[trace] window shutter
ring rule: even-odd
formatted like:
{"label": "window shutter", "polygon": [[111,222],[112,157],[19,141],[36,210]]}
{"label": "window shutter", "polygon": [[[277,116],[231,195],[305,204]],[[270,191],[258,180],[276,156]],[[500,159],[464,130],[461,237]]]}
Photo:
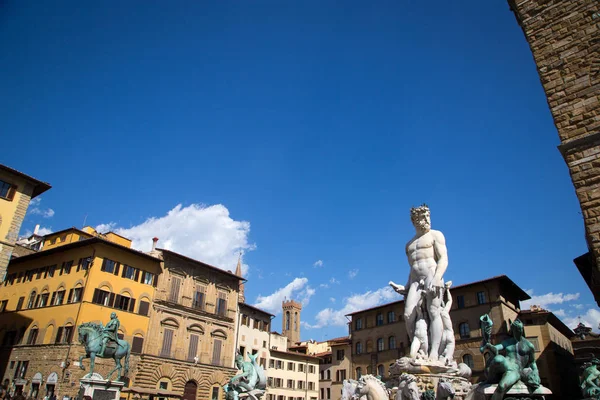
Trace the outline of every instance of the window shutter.
{"label": "window shutter", "polygon": [[214,339],[213,349],[213,353],[212,364],[215,365],[221,365],[221,340],[217,339]]}
{"label": "window shutter", "polygon": [[61,337],[62,339],[63,327],[59,327],[57,333],[55,341],[55,343],[60,343]]}
{"label": "window shutter", "polygon": [[66,262],[63,262],[60,269],[59,274],[59,276],[63,274],[64,267]]}
{"label": "window shutter", "polygon": [[127,271],[127,267],[125,264],[124,267],[121,273],[121,277],[125,277],[126,271]]}
{"label": "window shutter", "polygon": [[78,263],[77,267],[76,272],[79,272],[81,268],[82,264],[83,258],[80,258],[78,262]]}
{"label": "window shutter", "polygon": [[131,353],[139,354],[142,353],[143,345],[143,338],[141,337],[133,337],[132,342]]}
{"label": "window shutter", "polygon": [[79,298],[78,302],[83,302],[84,288],[85,287],[81,287],[80,289]]}
{"label": "window shutter", "polygon": [[65,340],[67,343],[71,343],[72,341],[73,334],[74,330],[75,329],[71,326],[66,329],[66,335]]}
{"label": "window shutter", "polygon": [[129,311],[130,312],[134,312],[136,300],[134,298],[130,298]]}
{"label": "window shutter", "polygon": [[95,289],[94,291],[93,300],[92,302],[98,304],[99,302],[99,295],[100,291],[99,289]]}
{"label": "window shutter", "polygon": [[54,303],[56,296],[56,292],[53,292],[51,298],[51,300],[49,305],[54,305]]}
{"label": "window shutter", "polygon": [[140,270],[139,269],[135,269],[135,274],[134,279],[136,282],[139,281]]}
{"label": "window shutter", "polygon": [[[122,265],[118,262],[114,263],[116,264],[115,266],[114,275],[118,276],[120,268],[120,265]],[[125,267],[124,270],[126,269]]]}
{"label": "window shutter", "polygon": [[110,293],[109,297],[109,301],[107,306],[109,307],[113,307],[115,298],[115,293]]}
{"label": "window shutter", "polygon": [[171,280],[171,287],[170,296],[169,298],[171,302],[173,302],[177,303],[179,298],[179,291],[181,283],[181,280],[177,277],[172,277]]}
{"label": "window shutter", "polygon": [[73,289],[70,289],[68,294],[67,303],[71,303],[73,293]]}
{"label": "window shutter", "polygon": [[164,329],[163,340],[161,352],[161,356],[166,357],[170,357],[171,346],[172,342],[173,330],[168,329]]}
{"label": "window shutter", "polygon": [[148,316],[149,310],[149,303],[145,301],[140,301],[140,303],[138,313],[141,315]]}
{"label": "window shutter", "polygon": [[198,339],[198,335],[194,334],[190,334],[190,342],[188,354],[188,360],[192,361],[197,354]]}

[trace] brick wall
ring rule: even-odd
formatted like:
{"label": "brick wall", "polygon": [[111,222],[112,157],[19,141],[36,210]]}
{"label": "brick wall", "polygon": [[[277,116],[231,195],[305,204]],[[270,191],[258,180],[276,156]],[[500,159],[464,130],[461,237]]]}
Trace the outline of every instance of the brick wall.
{"label": "brick wall", "polygon": [[[600,285],[600,274],[598,270],[600,263],[600,2],[587,0],[508,0],[511,8],[529,43],[561,143],[559,148],[567,164],[583,214],[587,243],[595,261],[592,274]],[[600,286],[588,282],[600,306]]]}

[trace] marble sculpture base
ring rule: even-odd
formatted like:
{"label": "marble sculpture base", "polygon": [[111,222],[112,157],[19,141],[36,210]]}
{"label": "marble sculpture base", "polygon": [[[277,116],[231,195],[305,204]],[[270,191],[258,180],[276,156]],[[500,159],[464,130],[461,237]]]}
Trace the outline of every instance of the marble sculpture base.
{"label": "marble sculpture base", "polygon": [[95,400],[120,400],[121,389],[125,386],[123,382],[115,381],[109,381],[105,380],[98,374],[94,373],[93,376],[86,375],[85,377],[80,379],[80,397],[89,396]]}

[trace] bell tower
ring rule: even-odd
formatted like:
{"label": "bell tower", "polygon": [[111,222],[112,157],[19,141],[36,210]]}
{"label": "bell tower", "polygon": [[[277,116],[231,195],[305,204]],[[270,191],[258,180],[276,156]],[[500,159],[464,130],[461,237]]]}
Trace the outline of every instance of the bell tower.
{"label": "bell tower", "polygon": [[300,342],[300,316],[302,305],[294,300],[288,300],[282,302],[283,313],[282,324],[282,334],[287,337],[288,343],[294,345],[298,342]]}

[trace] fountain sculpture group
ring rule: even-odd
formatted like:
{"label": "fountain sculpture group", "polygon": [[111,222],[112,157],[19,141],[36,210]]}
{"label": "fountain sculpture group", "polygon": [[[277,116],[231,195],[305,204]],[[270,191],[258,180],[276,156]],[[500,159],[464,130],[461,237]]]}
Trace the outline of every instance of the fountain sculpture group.
{"label": "fountain sculpture group", "polygon": [[[388,400],[391,396],[397,400],[436,399],[481,400],[521,399],[542,400],[550,391],[542,386],[535,362],[533,346],[523,335],[523,324],[518,320],[511,322],[511,337],[496,346],[490,343],[492,328],[491,319],[487,314],[481,317],[481,326],[484,337],[480,351],[486,355],[486,381],[476,385],[470,384],[471,369],[465,363],[458,363],[454,360],[455,338],[450,312],[452,301],[450,291],[452,281],[444,282],[444,274],[448,265],[448,257],[444,235],[439,231],[431,229],[430,210],[425,204],[411,209],[411,220],[417,233],[405,246],[410,269],[407,285],[389,283],[394,290],[404,296],[404,313],[406,328],[410,341],[410,356],[400,358],[390,366],[390,377],[378,386],[372,383],[377,378],[370,375],[361,376],[358,381],[348,380],[344,382],[343,399]],[[380,386],[386,387],[386,391],[376,390]]]}

